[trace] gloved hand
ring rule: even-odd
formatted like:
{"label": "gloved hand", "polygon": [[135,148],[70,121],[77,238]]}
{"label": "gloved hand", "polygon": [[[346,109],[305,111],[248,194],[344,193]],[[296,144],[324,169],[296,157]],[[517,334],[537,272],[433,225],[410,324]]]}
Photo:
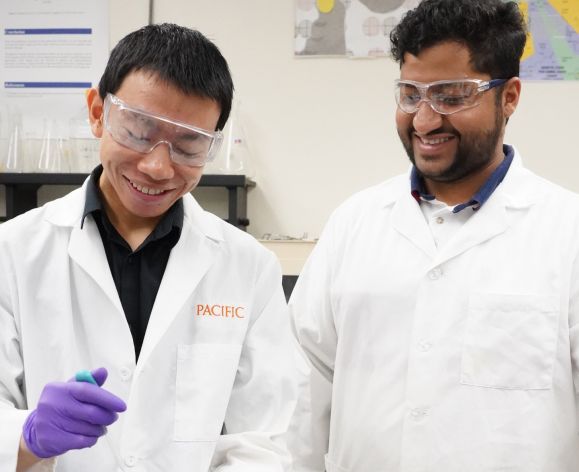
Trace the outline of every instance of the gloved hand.
{"label": "gloved hand", "polygon": [[66,382],[53,382],[46,385],[41,393],[37,408],[28,417],[23,428],[23,438],[29,450],[39,458],[46,458],[56,456],[72,449],[80,449],[93,446],[102,435],[106,434],[106,427],[116,421],[118,417],[118,413],[126,410],[126,405],[122,399],[101,388],[108,375],[106,369],[100,368],[90,372],[99,386],[84,382],[77,382],[73,380]]}

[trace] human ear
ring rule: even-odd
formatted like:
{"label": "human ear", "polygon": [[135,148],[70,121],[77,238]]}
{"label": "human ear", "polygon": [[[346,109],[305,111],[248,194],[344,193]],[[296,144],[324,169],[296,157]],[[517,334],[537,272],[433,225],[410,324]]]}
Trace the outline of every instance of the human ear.
{"label": "human ear", "polygon": [[92,133],[96,138],[101,138],[103,133],[103,102],[96,88],[91,88],[86,91],[86,99],[88,111],[88,115]]}
{"label": "human ear", "polygon": [[502,107],[504,116],[507,120],[515,111],[519,101],[521,90],[521,80],[517,77],[513,77],[507,81],[503,88],[502,95]]}

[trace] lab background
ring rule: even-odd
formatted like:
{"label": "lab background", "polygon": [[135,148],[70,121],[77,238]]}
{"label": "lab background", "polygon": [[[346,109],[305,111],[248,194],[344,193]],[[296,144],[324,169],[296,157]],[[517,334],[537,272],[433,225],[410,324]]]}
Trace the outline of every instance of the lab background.
{"label": "lab background", "polygon": [[[259,239],[265,234],[277,237],[317,238],[332,210],[350,195],[409,169],[409,162],[395,132],[393,82],[398,76],[398,66],[388,57],[365,59],[295,57],[293,52],[295,0],[157,0],[152,7],[152,22],[173,22],[199,30],[217,44],[230,65],[242,115],[244,136],[251,156],[245,168],[257,185],[248,192],[247,212],[250,222],[248,232]],[[524,82],[519,107],[507,126],[506,142],[515,145],[521,153],[525,165],[535,172],[571,190],[579,192],[579,162],[576,145],[579,122],[576,109],[579,102],[579,81]],[[110,48],[129,32],[148,23],[150,12],[149,0],[109,0]],[[223,217],[227,215],[226,199],[219,188],[201,188],[194,193],[205,208]],[[44,186],[39,190],[39,204],[68,192],[70,188]],[[0,204],[4,204],[4,189],[0,188]]]}

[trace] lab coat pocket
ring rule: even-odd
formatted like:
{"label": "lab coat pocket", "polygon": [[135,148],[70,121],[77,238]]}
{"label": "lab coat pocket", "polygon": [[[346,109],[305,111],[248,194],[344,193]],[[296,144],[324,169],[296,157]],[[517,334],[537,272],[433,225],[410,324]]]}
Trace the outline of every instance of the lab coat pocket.
{"label": "lab coat pocket", "polygon": [[221,344],[195,344],[191,345],[178,345],[177,354],[175,420],[174,441],[215,441],[219,436],[237,370],[241,349],[241,345]]}
{"label": "lab coat pocket", "polygon": [[525,295],[478,293],[470,297],[465,337],[462,354],[461,383],[467,385],[495,388],[528,390],[533,389],[550,389],[552,385],[553,370],[557,346],[557,336],[559,317],[558,300],[557,296],[529,294]]}

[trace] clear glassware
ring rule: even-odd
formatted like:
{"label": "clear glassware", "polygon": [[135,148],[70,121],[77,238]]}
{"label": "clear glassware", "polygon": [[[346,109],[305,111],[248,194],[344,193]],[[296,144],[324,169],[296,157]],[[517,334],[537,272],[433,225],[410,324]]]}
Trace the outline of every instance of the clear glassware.
{"label": "clear glassware", "polygon": [[206,173],[231,174],[243,174],[248,176],[252,176],[252,169],[251,154],[244,125],[244,118],[240,101],[234,100],[233,107],[229,119],[224,128],[224,138],[219,152],[214,162],[210,163],[206,166]]}
{"label": "clear glassware", "polygon": [[85,116],[86,113],[84,109],[74,117],[69,120],[69,128],[70,172],[89,173],[94,169],[99,162],[99,140],[93,136],[88,120]]}
{"label": "clear glassware", "polygon": [[23,159],[22,114],[17,110],[6,111],[6,125],[3,126],[5,134],[5,147],[3,151],[2,170],[6,172],[23,172]]}
{"label": "clear glassware", "polygon": [[66,158],[66,139],[63,133],[61,124],[55,119],[45,119],[44,122],[41,147],[39,155],[37,168],[39,172],[54,173],[65,172],[69,171]]}

